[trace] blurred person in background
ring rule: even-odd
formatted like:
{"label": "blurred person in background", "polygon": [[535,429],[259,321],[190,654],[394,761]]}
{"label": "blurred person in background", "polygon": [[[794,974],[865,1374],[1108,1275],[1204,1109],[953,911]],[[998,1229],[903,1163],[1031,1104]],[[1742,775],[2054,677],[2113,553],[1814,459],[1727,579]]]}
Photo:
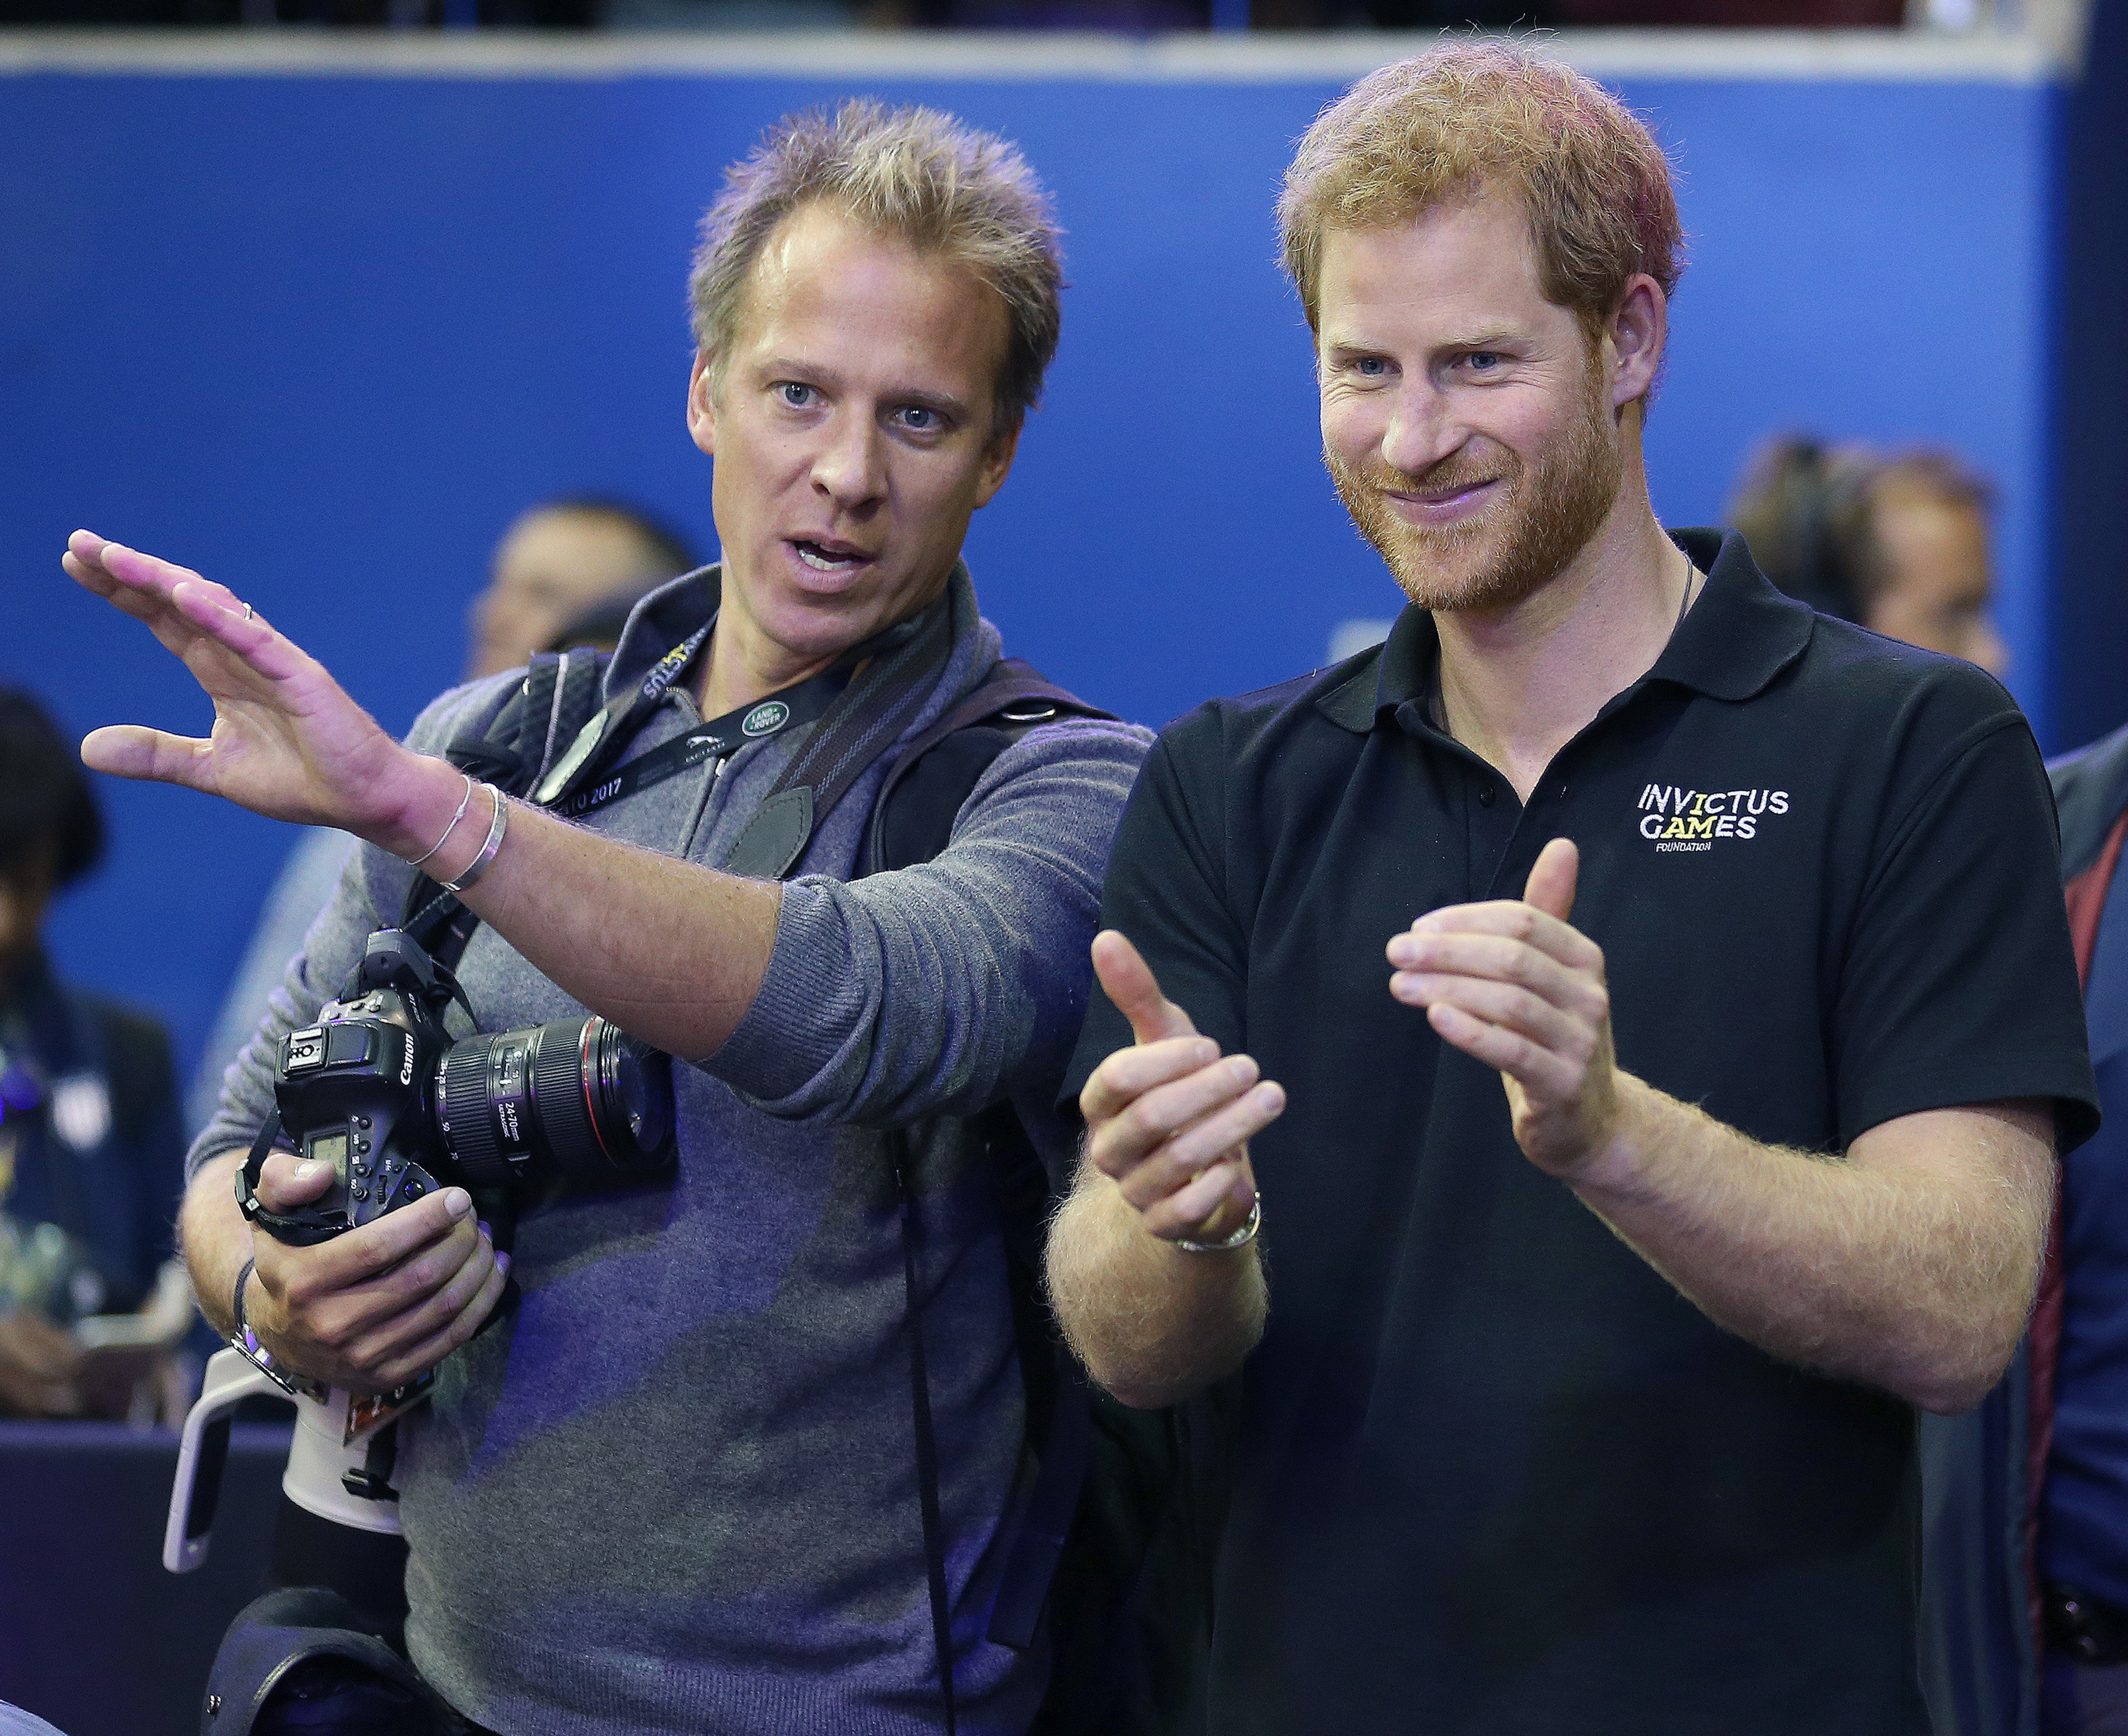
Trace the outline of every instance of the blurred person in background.
{"label": "blurred person in background", "polygon": [[[701,564],[682,536],[646,512],[617,501],[582,496],[535,505],[515,519],[495,549],[489,582],[468,606],[466,680],[476,681],[525,665],[534,653],[588,644],[610,651],[634,604],[657,586]],[[273,883],[206,1044],[188,1101],[188,1128],[195,1133],[211,1117],[227,1070],[259,1022],[314,918],[325,906],[355,842],[344,832],[316,828],[302,834]]]}
{"label": "blurred person in background", "polygon": [[1747,467],[1727,515],[1775,587],[1825,613],[1922,648],[1964,658],[1999,677],[2008,666],[2007,652],[1990,617],[1994,585],[1989,543],[1993,486],[1963,461],[1948,451],[1921,447],[1883,453],[1858,444],[1830,448],[1811,436],[1788,436],[1771,442]]}
{"label": "blurred person in background", "polygon": [[536,651],[586,642],[563,635],[574,617],[597,605],[629,606],[653,588],[701,564],[680,536],[641,510],[615,502],[582,497],[533,507],[511,525],[496,549],[490,583],[469,608],[468,680],[477,680],[521,666]]}
{"label": "blurred person in background", "polygon": [[[2098,1134],[2062,1164],[2048,1264],[2020,1360],[1976,1420],[1983,1435],[2012,1446],[2007,1483],[2019,1501],[1996,1531],[2036,1546],[2018,1576],[2021,1610],[2040,1609],[2041,1730],[2050,1736],[2128,1736],[2128,878],[2116,872],[2128,824],[2128,728],[2050,764],[2060,818],[2065,893],[2084,990],[2088,1039],[2105,1120]],[[1989,1468],[2000,1468],[2000,1444],[1987,1453]]]}
{"label": "blurred person in background", "polygon": [[[167,1035],[154,1017],[64,983],[45,954],[41,927],[54,896],[93,868],[104,847],[104,826],[79,760],[35,700],[21,690],[0,690],[0,1414],[18,1416],[170,1416],[188,1400],[187,1379],[172,1354],[193,1321],[173,1245],[184,1147]],[[133,1315],[116,1349],[74,1327]]]}

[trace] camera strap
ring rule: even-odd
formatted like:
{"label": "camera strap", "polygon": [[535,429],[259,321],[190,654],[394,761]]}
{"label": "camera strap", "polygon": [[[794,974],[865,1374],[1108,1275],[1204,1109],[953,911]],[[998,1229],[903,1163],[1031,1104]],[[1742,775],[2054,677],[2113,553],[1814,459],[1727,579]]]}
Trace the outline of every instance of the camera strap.
{"label": "camera strap", "polygon": [[[592,755],[579,759],[577,771],[558,780],[553,774],[542,780],[533,799],[561,818],[575,819],[663,781],[711,759],[725,759],[748,743],[819,719],[848,685],[853,665],[843,662],[803,681],[696,727],[627,762],[610,775],[572,790],[569,785],[591,772]],[[586,726],[586,737],[599,728],[604,712]],[[611,737],[617,747],[626,740],[625,733]],[[568,769],[567,756],[555,772]]]}
{"label": "camera strap", "polygon": [[235,1178],[235,1190],[240,1212],[247,1221],[264,1226],[278,1239],[292,1245],[311,1246],[333,1239],[350,1227],[342,1214],[338,1222],[276,1213],[259,1200],[256,1191],[265,1160],[271,1155],[283,1132],[283,1117],[277,1106],[263,1123]]}
{"label": "camera strap", "polygon": [[726,872],[762,879],[782,880],[800,861],[817,827],[876,761],[894,748],[929,701],[952,652],[953,632],[949,606],[944,600],[869,640],[850,654],[867,659],[859,676],[786,766],[732,847],[723,866]]}

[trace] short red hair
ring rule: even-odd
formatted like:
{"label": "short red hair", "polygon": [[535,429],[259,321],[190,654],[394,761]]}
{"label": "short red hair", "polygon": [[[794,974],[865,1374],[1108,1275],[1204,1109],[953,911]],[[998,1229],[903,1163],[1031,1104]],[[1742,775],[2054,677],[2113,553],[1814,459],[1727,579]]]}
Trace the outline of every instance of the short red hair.
{"label": "short red hair", "polygon": [[1410,221],[1446,201],[1475,196],[1489,184],[1513,189],[1527,211],[1546,299],[1574,311],[1593,334],[1617,311],[1630,279],[1645,273],[1669,296],[1682,271],[1682,236],[1667,159],[1646,126],[1610,93],[1564,64],[1515,41],[1460,40],[1375,71],[1324,111],[1305,135],[1286,174],[1278,210],[1284,263],[1299,292],[1312,330],[1317,327],[1320,255],[1328,231],[1375,230]]}

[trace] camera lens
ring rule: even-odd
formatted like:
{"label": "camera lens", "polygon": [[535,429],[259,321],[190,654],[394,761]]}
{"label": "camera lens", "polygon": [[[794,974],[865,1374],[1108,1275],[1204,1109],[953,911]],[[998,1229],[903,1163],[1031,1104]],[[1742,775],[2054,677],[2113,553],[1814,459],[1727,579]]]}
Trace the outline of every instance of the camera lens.
{"label": "camera lens", "polygon": [[591,1017],[463,1040],[445,1053],[439,1071],[439,1131],[470,1185],[482,1186],[549,1174],[588,1179],[662,1168],[672,1156],[673,1111],[669,1058],[629,1037],[603,1018]]}
{"label": "camera lens", "polygon": [[591,1094],[592,1127],[618,1168],[633,1169],[667,1162],[672,1155],[675,1116],[670,1057],[634,1040],[604,1019],[590,1021],[597,1027],[595,1044],[587,1032],[584,1042],[587,1060],[587,1078],[595,1081]]}

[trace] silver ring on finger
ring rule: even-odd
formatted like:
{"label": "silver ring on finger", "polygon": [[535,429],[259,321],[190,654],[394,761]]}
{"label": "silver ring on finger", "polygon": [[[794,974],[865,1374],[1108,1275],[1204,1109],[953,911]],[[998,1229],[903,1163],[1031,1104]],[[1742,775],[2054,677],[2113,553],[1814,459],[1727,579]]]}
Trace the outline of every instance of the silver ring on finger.
{"label": "silver ring on finger", "polygon": [[243,620],[248,623],[253,619],[254,610],[253,605],[247,602],[245,606]]}

